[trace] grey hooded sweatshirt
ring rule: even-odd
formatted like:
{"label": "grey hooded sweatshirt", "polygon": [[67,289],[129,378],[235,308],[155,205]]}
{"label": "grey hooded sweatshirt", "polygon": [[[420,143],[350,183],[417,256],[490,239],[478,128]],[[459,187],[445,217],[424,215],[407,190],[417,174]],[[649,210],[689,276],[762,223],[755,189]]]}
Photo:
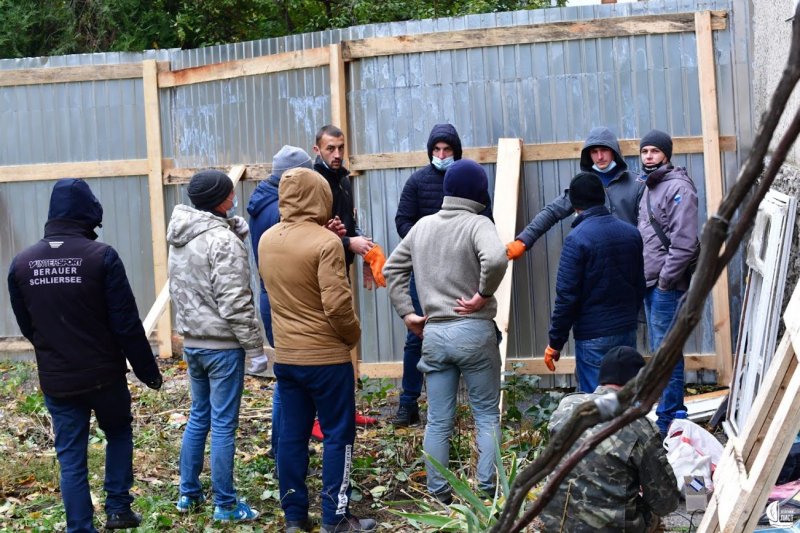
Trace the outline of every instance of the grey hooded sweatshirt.
{"label": "grey hooded sweatshirt", "polygon": [[[592,129],[588,135],[581,153],[580,166],[582,171],[599,174],[593,167],[590,151],[592,147],[601,146],[613,150],[616,175],[611,179],[606,189],[606,206],[612,214],[621,220],[633,225],[637,224],[639,204],[645,185],[630,171],[622,156],[617,137],[606,127],[597,127]],[[557,223],[574,213],[569,197],[569,192],[566,188],[563,193],[552,201],[538,213],[515,239],[525,242],[526,249],[530,249],[539,238]]]}

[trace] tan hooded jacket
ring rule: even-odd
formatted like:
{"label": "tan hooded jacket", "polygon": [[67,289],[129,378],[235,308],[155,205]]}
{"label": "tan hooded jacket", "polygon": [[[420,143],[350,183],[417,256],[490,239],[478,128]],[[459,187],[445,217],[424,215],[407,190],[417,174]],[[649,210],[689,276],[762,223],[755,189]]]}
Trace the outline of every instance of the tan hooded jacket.
{"label": "tan hooded jacket", "polygon": [[280,181],[279,192],[279,206],[281,222],[266,231],[258,243],[259,271],[266,287],[271,305],[276,357],[277,363],[297,365],[322,365],[346,363],[350,361],[350,351],[360,338],[360,324],[353,308],[352,295],[346,272],[344,252],[339,238],[323,226],[332,216],[332,195],[329,184],[316,172],[302,167],[285,172]]}

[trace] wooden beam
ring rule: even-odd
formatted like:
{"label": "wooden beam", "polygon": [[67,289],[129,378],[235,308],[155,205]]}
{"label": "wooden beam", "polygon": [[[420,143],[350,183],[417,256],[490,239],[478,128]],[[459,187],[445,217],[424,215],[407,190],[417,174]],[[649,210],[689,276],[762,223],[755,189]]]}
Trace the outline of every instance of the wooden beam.
{"label": "wooden beam", "polygon": [[[157,62],[150,60],[144,62],[143,83],[146,141],[148,158],[148,188],[150,199],[150,214],[155,292],[157,297],[167,283],[167,249],[164,198],[163,194],[161,129]],[[172,327],[168,300],[158,322],[157,331],[159,355],[164,358],[172,357],[172,345],[171,341]]]}
{"label": "wooden beam", "polygon": [[0,353],[15,352],[33,352],[34,349],[31,343],[23,337],[8,337],[4,338],[0,338]]}
{"label": "wooden beam", "polygon": [[[141,62],[132,63],[54,67],[44,67],[10,70],[0,70],[0,87],[91,81],[98,81],[143,78],[143,66]],[[168,69],[169,62],[160,62],[160,69]]]}
{"label": "wooden beam", "polygon": [[[401,152],[372,154],[350,155],[350,169],[360,171],[405,168],[422,167],[429,163],[427,152],[423,151]],[[584,141],[573,142],[526,144],[522,146],[522,161],[542,161],[579,159],[581,151],[584,145]],[[673,154],[704,153],[704,138],[699,136],[673,138]],[[481,163],[493,163],[497,161],[497,151],[495,147],[480,147],[476,148],[464,148],[463,157],[476,160]],[[624,156],[633,156],[639,154],[639,139],[624,139],[619,141]],[[720,149],[724,151],[736,151],[736,140],[735,136],[720,137]]]}
{"label": "wooden beam", "polygon": [[[361,374],[373,378],[401,379],[403,371],[403,365],[402,361],[382,362],[362,362],[360,364]],[[553,375],[546,366],[542,357],[532,358],[527,358],[510,358],[506,360],[505,370],[514,371],[521,375]],[[690,370],[716,370],[716,357],[714,353],[699,354],[695,353],[685,355],[685,369]],[[575,374],[575,360],[573,356],[562,356],[557,365],[555,375]],[[651,356],[644,356],[648,362]]]}
{"label": "wooden beam", "polygon": [[[519,190],[519,184],[521,171],[522,139],[516,138],[501,138],[498,143],[497,150],[497,165],[495,176],[494,204],[493,209],[495,223],[501,242],[506,243],[514,240],[515,236]],[[502,333],[502,339],[499,345],[501,368],[505,368],[508,344],[508,335],[512,296],[512,282],[513,262],[509,261],[507,265],[505,275],[495,293],[497,308],[495,323]],[[501,394],[500,411],[502,416],[503,397]],[[504,382],[504,374],[501,374],[501,382]]]}
{"label": "wooden beam", "polygon": [[[712,15],[710,11],[695,13],[696,39],[698,62],[699,90],[703,136],[706,200],[708,213],[715,213],[722,199],[724,192],[720,153],[720,143],[717,96],[712,28]],[[724,269],[712,291],[712,297],[714,324],[715,348],[718,358],[717,366],[719,383],[729,383],[732,378],[733,368],[733,358],[731,336],[730,307],[727,269]]]}
{"label": "wooden beam", "polygon": [[331,108],[331,123],[341,129],[344,134],[345,141],[343,161],[344,166],[352,171],[350,167],[349,152],[349,147],[350,141],[348,123],[347,104],[346,73],[344,61],[342,53],[342,46],[339,44],[334,44],[329,46],[329,73]]}
{"label": "wooden beam", "polygon": [[327,47],[316,48],[282,53],[205,65],[173,71],[161,72],[158,77],[159,87],[166,88],[248,76],[261,75],[291,70],[324,66],[329,64],[329,51]]}
{"label": "wooden beam", "polygon": [[[630,36],[690,32],[695,30],[693,13],[676,13],[670,14],[607,18],[576,22],[560,22],[511,27],[490,28],[364,39],[344,42],[344,59],[348,61],[369,57],[487,47],[601,38],[617,38]],[[714,11],[712,19],[712,30],[724,30],[727,26],[727,11]]]}
{"label": "wooden beam", "polygon": [[119,160],[99,161],[56,163],[0,166],[0,183],[7,182],[27,182],[32,181],[55,180],[67,177],[96,178],[122,176],[142,176],[148,174],[148,161],[144,159],[135,159],[133,160]]}
{"label": "wooden beam", "polygon": [[[166,168],[164,171],[164,185],[188,184],[192,176],[201,169],[199,168]],[[244,167],[244,172],[240,179],[241,180],[261,181],[266,179],[270,176],[272,168],[272,163],[259,163],[257,164],[240,165]],[[213,167],[202,167],[206,169],[212,168],[227,173],[229,173],[233,166],[215,166]]]}

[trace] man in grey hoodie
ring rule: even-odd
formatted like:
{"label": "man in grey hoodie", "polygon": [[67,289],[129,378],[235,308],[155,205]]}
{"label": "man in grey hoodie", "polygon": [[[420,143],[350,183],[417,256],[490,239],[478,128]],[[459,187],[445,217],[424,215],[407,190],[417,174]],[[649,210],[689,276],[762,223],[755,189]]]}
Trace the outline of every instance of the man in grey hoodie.
{"label": "man in grey hoodie", "polygon": [[[689,285],[688,267],[698,251],[698,199],[695,185],[684,168],[673,166],[670,161],[672,154],[672,139],[667,133],[654,129],[640,140],[640,156],[644,173],[642,177],[647,189],[642,198],[639,210],[638,226],[644,245],[644,271],[647,288],[644,301],[651,352],[656,350],[669,330],[679,305],[680,300]],[[657,424],[662,434],[666,434],[676,411],[683,410],[684,363],[682,359],[676,366],[657,406]]]}
{"label": "man in grey hoodie", "polygon": [[[441,210],[418,221],[393,252],[384,268],[392,304],[410,331],[423,338],[422,355],[418,367],[426,376],[428,387],[428,418],[423,445],[426,453],[442,465],[448,464],[450,438],[452,433],[459,379],[463,374],[469,393],[470,403],[478,432],[477,439],[479,454],[477,476],[480,489],[493,494],[495,486],[495,447],[499,437],[500,358],[493,319],[497,310],[497,303],[493,295],[504,275],[507,263],[503,245],[491,220],[481,214],[489,200],[487,176],[483,168],[474,161],[463,159],[453,163],[446,172],[443,183],[444,198]],[[446,504],[452,501],[451,487],[430,461],[426,460],[427,486],[430,493]],[[416,313],[409,290],[413,270],[423,316]]]}
{"label": "man in grey hoodie", "polygon": [[[606,127],[597,127],[590,130],[581,153],[580,166],[581,171],[595,173],[603,183],[606,193],[606,206],[612,215],[633,225],[637,224],[639,204],[645,187],[629,169],[623,158],[616,136]],[[574,209],[569,199],[568,188],[563,193],[542,209],[513,241],[506,245],[508,258],[513,261],[519,258],[545,233],[556,224],[574,213]]]}

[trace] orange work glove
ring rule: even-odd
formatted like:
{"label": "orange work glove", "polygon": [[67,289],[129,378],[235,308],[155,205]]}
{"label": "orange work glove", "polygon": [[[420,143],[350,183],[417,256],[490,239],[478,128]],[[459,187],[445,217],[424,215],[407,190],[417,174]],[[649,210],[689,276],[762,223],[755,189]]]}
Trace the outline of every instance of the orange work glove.
{"label": "orange work glove", "polygon": [[376,284],[381,287],[386,287],[386,282],[382,272],[386,259],[385,255],[380,245],[375,244],[363,257],[364,261],[370,266]]}
{"label": "orange work glove", "polygon": [[545,351],[544,357],[545,363],[547,367],[551,372],[555,372],[556,367],[555,366],[554,361],[558,361],[560,358],[560,351],[556,350],[548,345]]}
{"label": "orange work glove", "polygon": [[526,247],[523,241],[519,240],[516,240],[507,244],[506,243],[506,248],[507,258],[510,260],[515,260],[521,257],[526,252]]}

